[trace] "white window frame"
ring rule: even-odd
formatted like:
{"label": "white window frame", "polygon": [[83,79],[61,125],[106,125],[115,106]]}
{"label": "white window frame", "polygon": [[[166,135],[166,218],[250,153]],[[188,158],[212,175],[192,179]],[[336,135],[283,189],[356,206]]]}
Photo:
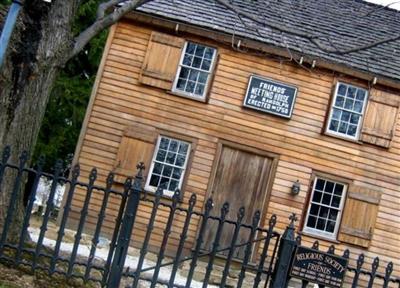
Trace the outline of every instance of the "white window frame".
{"label": "white window frame", "polygon": [[[304,220],[303,232],[305,232],[317,236],[327,238],[332,240],[336,240],[340,225],[347,193],[348,187],[348,183],[330,179],[331,178],[316,175],[314,178],[312,191],[308,202],[308,206],[306,216]],[[332,233],[325,231],[320,230],[315,228],[307,227],[308,217],[309,219],[311,207],[313,203],[312,200],[314,195],[317,182],[318,178],[319,179],[336,183],[343,185],[343,190],[341,198],[339,207],[332,207],[335,209],[339,210],[336,220],[335,228]],[[331,208],[332,206],[320,203],[315,203],[315,204]]]}
{"label": "white window frame", "polygon": [[[328,118],[328,122],[326,126],[325,133],[329,135],[336,136],[353,140],[359,140],[360,134],[361,129],[363,124],[364,116],[365,111],[368,100],[368,96],[369,96],[368,90],[361,87],[350,84],[343,82],[337,82],[336,85],[333,99],[332,100],[330,107],[329,117]],[[344,84],[348,87],[353,87],[357,89],[362,89],[366,92],[362,110],[360,114],[360,119],[357,128],[355,136],[353,136],[342,133],[335,131],[333,131],[329,129],[331,121],[332,121],[333,112],[334,108],[339,109],[343,111],[347,111],[351,113],[357,113],[359,112],[351,111],[345,108],[337,107],[335,105],[338,94],[338,91],[340,84]]]}
{"label": "white window frame", "polygon": [[[150,192],[155,193],[158,187],[151,186],[150,183],[151,178],[159,149],[162,137],[163,138],[168,138],[170,141],[173,140],[186,143],[188,144],[188,148],[186,158],[183,167],[179,167],[177,168],[182,169],[181,179],[179,180],[178,189],[181,189],[187,168],[188,162],[190,155],[192,146],[190,142],[172,137],[164,135],[159,135],[158,137],[156,146],[153,155],[152,160],[145,184],[145,190]],[[174,191],[169,191],[171,190],[164,189],[163,192],[163,196],[171,197],[174,195]],[[168,164],[166,165],[173,166],[175,165]]]}
{"label": "white window frame", "polygon": [[[173,84],[172,88],[172,92],[184,97],[190,98],[194,100],[203,101],[203,103],[206,99],[207,92],[209,91],[210,79],[214,71],[215,67],[215,61],[217,53],[217,49],[216,48],[199,43],[190,41],[186,41],[183,48],[180,59],[176,75]],[[177,89],[177,85],[182,67],[182,66],[202,72],[204,72],[208,73],[208,75],[203,94],[204,95],[200,96],[196,94],[187,92]],[[186,51],[187,46],[189,43],[193,43],[193,44],[205,46],[205,47],[214,49],[214,53],[212,58],[211,60],[210,71],[206,71],[198,68],[190,67],[183,65],[183,61]]]}

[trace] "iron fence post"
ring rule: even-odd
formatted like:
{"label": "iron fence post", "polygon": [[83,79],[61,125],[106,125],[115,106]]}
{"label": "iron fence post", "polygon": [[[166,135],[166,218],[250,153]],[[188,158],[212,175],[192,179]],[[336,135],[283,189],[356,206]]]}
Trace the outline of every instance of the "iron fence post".
{"label": "iron fence post", "polygon": [[288,276],[293,254],[297,244],[295,237],[295,227],[294,223],[298,220],[295,214],[292,214],[289,218],[291,223],[287,227],[280,241],[278,256],[275,266],[274,274],[271,283],[270,287],[275,288],[288,288],[288,281],[289,277]]}
{"label": "iron fence post", "polygon": [[142,184],[144,165],[142,161],[137,167],[138,168],[138,172],[134,180],[133,186],[129,194],[127,204],[122,221],[118,238],[115,249],[115,253],[113,259],[107,284],[107,287],[119,287],[128,250],[131,236],[135,220],[140,199],[140,194],[142,190]]}

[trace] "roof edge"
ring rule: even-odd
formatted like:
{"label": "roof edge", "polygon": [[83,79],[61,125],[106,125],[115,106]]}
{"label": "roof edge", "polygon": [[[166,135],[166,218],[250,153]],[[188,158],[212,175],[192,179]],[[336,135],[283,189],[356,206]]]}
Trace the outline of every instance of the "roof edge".
{"label": "roof edge", "polygon": [[[317,67],[330,70],[358,78],[364,80],[372,82],[375,77],[377,77],[377,84],[396,89],[400,89],[400,81],[395,79],[376,74],[339,63],[332,62],[310,55],[306,55],[294,51],[288,52],[287,49],[247,38],[243,37],[237,37],[241,42],[240,46],[270,54],[283,57],[290,59],[294,56],[298,58],[303,57],[303,63],[307,63],[311,65],[314,60],[317,60]],[[170,19],[157,15],[153,15],[148,13],[136,11],[132,11],[123,18],[132,20],[132,21],[164,28],[172,32],[176,33],[176,28],[179,23],[179,31],[207,38],[214,41],[218,41],[213,36],[217,35],[220,40],[218,42],[231,46],[232,44],[232,34],[222,32],[180,21]]]}

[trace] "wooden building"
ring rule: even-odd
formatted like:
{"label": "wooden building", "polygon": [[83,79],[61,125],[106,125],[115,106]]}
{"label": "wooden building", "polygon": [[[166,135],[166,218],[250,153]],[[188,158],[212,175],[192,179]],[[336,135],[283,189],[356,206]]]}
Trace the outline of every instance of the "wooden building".
{"label": "wooden building", "polygon": [[[193,192],[197,194],[197,209],[201,210],[207,197],[213,197],[216,211],[227,199],[231,205],[230,217],[234,218],[240,206],[245,206],[247,222],[256,209],[262,210],[264,224],[273,213],[278,216],[278,228],[282,230],[287,226],[289,212],[299,215],[298,229],[307,244],[319,239],[324,247],[334,243],[339,251],[350,247],[354,257],[361,252],[366,254],[366,263],[372,263],[372,257],[379,256],[382,262],[394,261],[396,275],[400,275],[400,130],[398,111],[400,100],[400,43],[395,41],[345,54],[322,50],[306,38],[288,33],[291,29],[309,35],[330,36],[329,41],[322,37],[316,40],[323,47],[340,51],[363,46],[398,33],[397,11],[356,0],[333,1],[323,5],[318,1],[229,1],[244,13],[239,15],[216,1],[154,0],[144,5],[111,28],[76,152],[75,161],[80,163],[84,174],[96,166],[103,181],[109,171],[115,171],[121,184],[127,176],[135,176],[137,162],[144,161],[147,168],[145,188],[151,195],[160,184],[164,189],[164,201],[168,201],[176,188],[183,190],[182,203],[186,203]],[[139,242],[146,228],[149,207],[140,206],[135,240]],[[77,193],[71,218],[79,212],[85,195]],[[198,227],[192,224],[189,242],[195,238]],[[152,246],[158,246],[161,237],[152,239]],[[246,14],[262,21],[248,20]],[[166,223],[161,214],[157,223]],[[178,226],[173,237],[179,239]],[[98,205],[94,196],[92,210]],[[288,29],[279,31],[274,25]],[[263,20],[273,26],[262,25]],[[110,215],[118,212],[108,209]]]}

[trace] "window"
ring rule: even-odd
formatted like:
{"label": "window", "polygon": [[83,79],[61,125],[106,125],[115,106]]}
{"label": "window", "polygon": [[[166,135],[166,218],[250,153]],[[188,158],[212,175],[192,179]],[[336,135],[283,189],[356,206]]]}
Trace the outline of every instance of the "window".
{"label": "window", "polygon": [[358,140],[364,111],[367,98],[367,90],[347,84],[339,82],[336,86],[335,95],[333,101],[328,123],[327,132],[330,134],[343,136],[352,139]]}
{"label": "window", "polygon": [[153,156],[153,159],[151,164],[149,176],[146,183],[146,189],[153,192],[159,187],[163,188],[164,195],[169,196],[173,196],[174,191],[181,188],[188,160],[189,153],[191,145],[189,143],[175,139],[163,136],[159,136],[156,149]]}
{"label": "window", "polygon": [[316,177],[314,183],[309,207],[308,208],[304,229],[303,231],[332,238],[336,238],[341,217],[347,186],[346,184],[333,181],[318,177]]}
{"label": "window", "polygon": [[216,50],[213,48],[190,42],[186,42],[184,49],[184,52],[181,58],[176,79],[174,85],[173,91],[182,93],[193,98],[203,100],[205,98],[210,76],[214,62]]}

